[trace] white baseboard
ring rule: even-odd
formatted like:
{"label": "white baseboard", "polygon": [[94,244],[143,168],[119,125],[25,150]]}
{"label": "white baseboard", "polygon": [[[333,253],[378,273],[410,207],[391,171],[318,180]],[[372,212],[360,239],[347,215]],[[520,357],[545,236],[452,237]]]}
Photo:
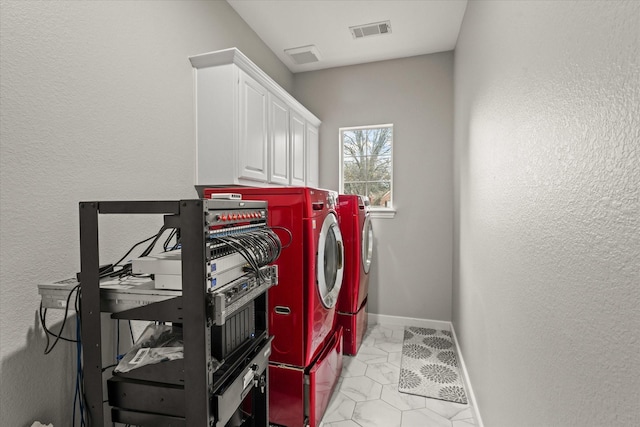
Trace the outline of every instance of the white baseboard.
{"label": "white baseboard", "polygon": [[385,315],[368,313],[368,320],[370,324],[390,325],[397,326],[407,326],[424,327],[445,330],[451,330],[451,322],[427,319],[422,319],[406,317]]}
{"label": "white baseboard", "polygon": [[376,324],[394,326],[406,326],[425,327],[451,331],[458,353],[464,383],[468,396],[470,405],[473,409],[476,427],[484,427],[483,423],[469,377],[457,337],[452,322],[427,319],[423,319],[375,314],[369,313],[368,318],[369,324]]}
{"label": "white baseboard", "polygon": [[460,367],[462,371],[463,380],[465,384],[466,390],[469,398],[469,402],[473,409],[474,416],[476,423],[476,427],[484,427],[483,423],[475,396],[471,384],[466,366],[463,357],[453,324],[451,324],[451,331],[458,354],[460,363]]}

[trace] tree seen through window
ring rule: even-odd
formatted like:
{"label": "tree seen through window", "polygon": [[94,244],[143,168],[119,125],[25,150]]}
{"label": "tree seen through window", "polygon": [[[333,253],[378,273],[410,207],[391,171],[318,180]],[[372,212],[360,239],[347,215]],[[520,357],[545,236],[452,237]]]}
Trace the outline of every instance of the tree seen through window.
{"label": "tree seen through window", "polygon": [[356,194],[368,196],[372,207],[392,208],[392,157],[393,125],[381,125],[356,128],[347,128],[341,129],[342,152],[342,190],[344,194]]}

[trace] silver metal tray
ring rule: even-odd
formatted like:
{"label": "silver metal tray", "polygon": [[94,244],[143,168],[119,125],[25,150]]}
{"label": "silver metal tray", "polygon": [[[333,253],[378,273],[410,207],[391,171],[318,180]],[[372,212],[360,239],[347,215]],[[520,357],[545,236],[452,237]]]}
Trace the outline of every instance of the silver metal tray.
{"label": "silver metal tray", "polygon": [[[134,277],[130,276],[122,279],[118,278],[103,279],[100,283],[101,312],[114,313],[183,295],[180,290],[155,289],[153,279],[146,277]],[[74,278],[38,285],[38,291],[41,296],[43,308],[64,309],[70,292],[80,283]],[[72,306],[75,300],[75,292],[68,300]]]}

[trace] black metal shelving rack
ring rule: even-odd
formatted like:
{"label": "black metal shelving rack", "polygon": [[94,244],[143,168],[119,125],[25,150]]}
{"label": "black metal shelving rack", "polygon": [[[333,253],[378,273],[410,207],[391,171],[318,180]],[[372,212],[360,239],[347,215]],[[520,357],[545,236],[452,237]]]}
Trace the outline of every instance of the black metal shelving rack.
{"label": "black metal shelving rack", "polygon": [[[150,377],[169,382],[178,377],[183,377],[182,389],[170,385],[160,390],[159,395],[149,397],[164,401],[172,398],[178,406],[183,405],[184,417],[165,416],[122,410],[129,418],[119,421],[134,424],[137,419],[141,424],[154,426],[225,427],[231,414],[237,411],[237,401],[252,393],[250,404],[251,417],[243,421],[242,426],[268,426],[268,357],[270,353],[270,341],[267,324],[267,292],[256,298],[256,329],[260,331],[253,341],[241,346],[221,368],[216,367],[211,350],[212,329],[214,324],[210,303],[207,299],[206,260],[206,200],[195,199],[175,201],[125,201],[81,202],[79,206],[81,263],[81,335],[83,346],[83,359],[85,402],[90,426],[104,426],[102,359],[98,227],[99,214],[164,214],[164,225],[179,229],[182,248],[182,294],[173,298],[113,314],[113,318],[162,321],[179,323],[183,326],[184,360],[168,362],[164,367],[149,367]],[[247,386],[247,378],[251,369],[255,371],[255,386]],[[158,403],[150,401],[144,403],[152,407]],[[120,411],[111,409],[116,416]]]}

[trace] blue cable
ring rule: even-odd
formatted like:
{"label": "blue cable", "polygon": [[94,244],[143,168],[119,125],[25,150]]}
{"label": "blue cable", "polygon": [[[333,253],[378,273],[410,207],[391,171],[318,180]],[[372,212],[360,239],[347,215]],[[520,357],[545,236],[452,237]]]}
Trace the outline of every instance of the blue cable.
{"label": "blue cable", "polygon": [[120,340],[120,331],[119,318],[117,321],[117,332],[116,351],[116,355],[115,360],[117,361],[120,354],[119,350]]}
{"label": "blue cable", "polygon": [[78,341],[78,372],[80,380],[79,383],[80,387],[79,391],[80,393],[79,398],[81,417],[81,427],[86,426],[85,413],[85,408],[84,395],[82,385],[84,382],[84,378],[82,362],[82,343],[81,338]]}
{"label": "blue cable", "polygon": [[76,411],[76,405],[78,405],[80,412],[80,425],[81,427],[85,426],[83,397],[81,390],[81,383],[83,379],[81,353],[82,355],[81,332],[80,318],[76,314],[76,350],[77,356],[76,361],[77,365],[75,389],[73,407],[73,412],[72,416],[73,420],[73,426],[75,427]]}

